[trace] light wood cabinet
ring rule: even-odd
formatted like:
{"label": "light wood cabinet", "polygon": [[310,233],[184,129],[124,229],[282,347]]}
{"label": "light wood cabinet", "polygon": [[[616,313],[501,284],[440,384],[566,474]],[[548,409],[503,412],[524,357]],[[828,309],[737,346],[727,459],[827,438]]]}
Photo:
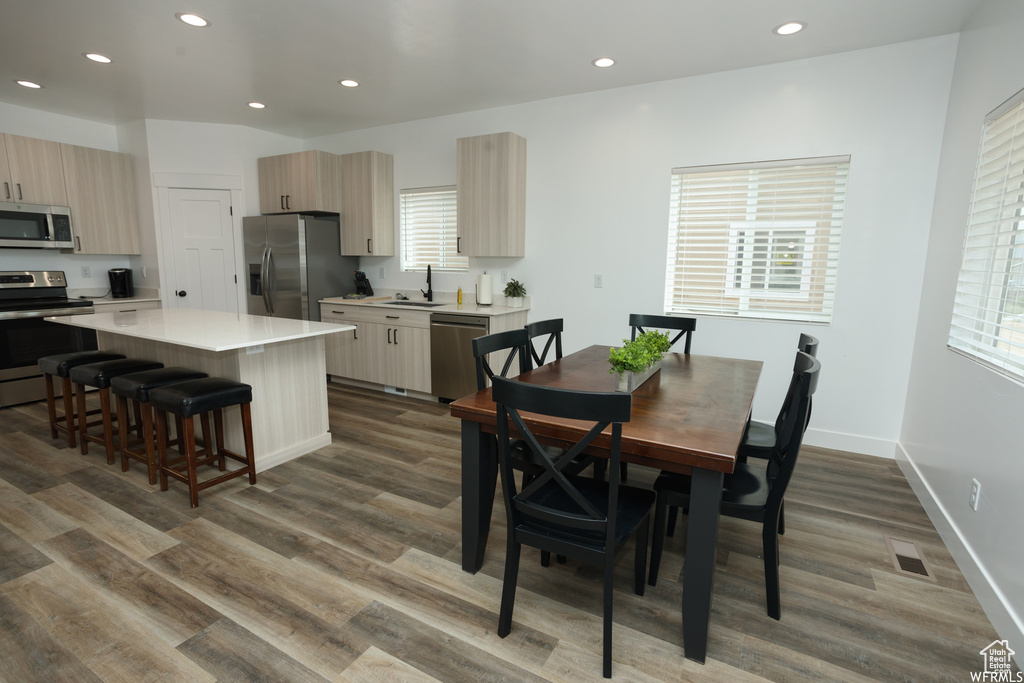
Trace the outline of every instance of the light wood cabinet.
{"label": "light wood cabinet", "polygon": [[341,237],[341,254],[359,256],[365,255],[382,256],[391,256],[395,254],[394,191],[393,155],[372,151],[367,151],[340,155],[342,190],[340,221]]}
{"label": "light wood cabinet", "polygon": [[338,155],[318,150],[259,158],[258,163],[260,210],[263,214],[314,212],[340,213],[342,206],[340,161]]}
{"label": "light wood cabinet", "polygon": [[2,134],[0,138],[0,188],[0,201],[66,206],[68,202],[60,143],[8,134]]}
{"label": "light wood cabinet", "polygon": [[460,253],[470,256],[525,257],[526,139],[509,132],[457,139],[457,218]]}
{"label": "light wood cabinet", "polygon": [[321,304],[321,321],[353,325],[357,330],[328,336],[324,339],[328,374],[371,383],[394,386],[429,394],[431,389],[429,313],[414,311],[397,310],[393,311],[374,307]]}
{"label": "light wood cabinet", "polygon": [[158,309],[162,307],[161,302],[157,301],[135,301],[129,300],[107,301],[93,300],[93,307],[96,313],[130,313],[145,310]]}
{"label": "light wood cabinet", "polygon": [[61,143],[60,149],[67,188],[67,205],[71,208],[72,224],[76,242],[75,253],[88,254],[140,254],[132,155]]}

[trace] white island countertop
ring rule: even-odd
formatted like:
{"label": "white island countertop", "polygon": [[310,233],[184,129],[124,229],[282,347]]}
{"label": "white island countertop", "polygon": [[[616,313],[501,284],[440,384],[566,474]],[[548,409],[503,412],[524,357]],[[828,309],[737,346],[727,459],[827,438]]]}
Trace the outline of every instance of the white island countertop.
{"label": "white island countertop", "polygon": [[49,321],[115,334],[168,343],[192,348],[218,352],[342,332],[355,329],[352,325],[345,325],[243,314],[180,308],[163,308],[120,313],[104,313],[48,317]]}

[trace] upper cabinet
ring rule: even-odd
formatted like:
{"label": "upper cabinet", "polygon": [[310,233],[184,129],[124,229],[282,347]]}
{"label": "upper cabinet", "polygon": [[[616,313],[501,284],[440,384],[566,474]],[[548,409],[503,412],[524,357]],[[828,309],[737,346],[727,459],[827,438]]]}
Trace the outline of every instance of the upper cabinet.
{"label": "upper cabinet", "polygon": [[59,150],[63,160],[63,173],[67,188],[67,205],[71,208],[72,224],[76,242],[75,253],[88,254],[140,254],[132,155],[65,144],[61,144]]}
{"label": "upper cabinet", "polygon": [[509,132],[457,139],[457,219],[460,253],[468,256],[525,257],[525,221],[526,139]]}
{"label": "upper cabinet", "polygon": [[63,206],[69,205],[62,165],[60,143],[7,134],[1,134],[0,139],[0,201]]}
{"label": "upper cabinet", "polygon": [[394,164],[392,155],[374,151],[367,151],[340,155],[342,188],[342,208],[340,213],[341,251],[343,255],[365,256],[394,256],[395,231],[394,216]]}
{"label": "upper cabinet", "polygon": [[258,163],[260,210],[263,214],[314,212],[340,213],[342,206],[340,161],[338,155],[317,150],[259,158]]}

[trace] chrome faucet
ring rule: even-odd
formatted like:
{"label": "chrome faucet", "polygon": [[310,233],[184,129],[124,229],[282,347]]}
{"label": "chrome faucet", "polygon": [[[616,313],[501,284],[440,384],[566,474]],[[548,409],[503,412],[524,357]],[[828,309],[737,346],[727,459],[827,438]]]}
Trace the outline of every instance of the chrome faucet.
{"label": "chrome faucet", "polygon": [[433,293],[431,283],[431,267],[429,263],[427,266],[427,291],[421,290],[427,301],[433,301]]}

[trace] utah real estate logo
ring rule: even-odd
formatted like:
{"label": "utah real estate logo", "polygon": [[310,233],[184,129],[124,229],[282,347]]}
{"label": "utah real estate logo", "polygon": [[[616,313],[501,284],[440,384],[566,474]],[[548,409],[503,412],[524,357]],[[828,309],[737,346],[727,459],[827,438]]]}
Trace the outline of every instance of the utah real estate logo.
{"label": "utah real estate logo", "polygon": [[1007,640],[996,640],[991,643],[981,650],[979,654],[984,657],[984,666],[982,671],[971,672],[971,680],[986,683],[1008,682],[1013,683],[1024,683],[1024,677],[1020,671],[1012,672],[1011,657],[1016,653],[1010,648]]}

